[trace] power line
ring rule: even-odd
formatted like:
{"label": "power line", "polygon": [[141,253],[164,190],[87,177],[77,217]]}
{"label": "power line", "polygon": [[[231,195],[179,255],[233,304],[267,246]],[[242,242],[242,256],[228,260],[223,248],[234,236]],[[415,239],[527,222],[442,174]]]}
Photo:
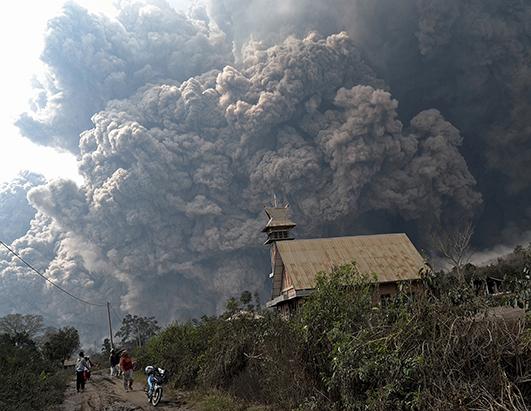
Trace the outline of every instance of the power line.
{"label": "power line", "polygon": [[121,320],[119,315],[117,314],[112,305],[111,303],[111,307],[110,305],[113,314],[116,318],[118,321],[119,324],[122,320]]}
{"label": "power line", "polygon": [[22,258],[21,256],[8,246],[2,241],[0,239],[0,244],[21,261],[28,267],[38,275],[58,289],[68,295],[72,298],[82,303],[93,306],[103,307],[107,305],[104,303],[94,303],[83,299],[73,294],[51,280],[40,272],[29,263]]}

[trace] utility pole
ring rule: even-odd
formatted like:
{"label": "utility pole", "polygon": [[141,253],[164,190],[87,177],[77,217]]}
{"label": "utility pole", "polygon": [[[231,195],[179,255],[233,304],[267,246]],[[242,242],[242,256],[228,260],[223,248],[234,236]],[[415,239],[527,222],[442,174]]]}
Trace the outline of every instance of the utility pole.
{"label": "utility pole", "polygon": [[107,306],[108,320],[109,330],[110,338],[111,348],[114,348],[112,330],[111,318],[110,311],[110,304],[111,303],[107,302]]}

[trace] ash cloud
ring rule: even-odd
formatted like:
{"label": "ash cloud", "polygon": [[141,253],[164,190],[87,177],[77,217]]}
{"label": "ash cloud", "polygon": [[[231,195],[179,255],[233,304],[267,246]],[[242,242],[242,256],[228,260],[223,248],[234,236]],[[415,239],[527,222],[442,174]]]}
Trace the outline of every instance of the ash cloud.
{"label": "ash cloud", "polygon": [[256,0],[218,0],[209,2],[209,9],[214,19],[239,46],[252,38],[272,45],[288,34],[303,35],[313,29],[326,35],[344,29],[365,55],[368,63],[387,84],[400,104],[398,110],[401,119],[406,120],[427,109],[436,109],[460,131],[464,141],[461,151],[485,199],[484,208],[478,217],[475,242],[478,247],[488,247],[509,225],[518,227],[512,239],[503,237],[502,241],[510,243],[531,226],[529,203],[531,188],[528,167],[531,157],[529,90],[531,79],[530,30],[531,4],[517,0],[504,1],[408,0],[397,2],[390,0],[323,1],[295,0],[291,2]]}
{"label": "ash cloud", "polygon": [[[526,17],[530,8],[515,0],[502,14],[494,1],[449,2],[440,0],[308,2],[222,0],[209,3],[207,9],[194,8],[186,18],[162,2],[124,2],[117,21],[92,15],[76,6],[68,5],[64,15],[51,22],[44,59],[54,80],[44,86],[34,111],[23,116],[18,125],[35,141],[77,152],[84,186],[58,180],[29,191],[28,198],[38,211],[28,232],[14,243],[66,288],[74,287],[89,299],[116,301],[118,295],[121,312],[156,315],[162,322],[218,312],[228,296],[244,289],[265,290],[269,264],[267,250],[261,247],[262,208],[275,193],[290,204],[300,237],[406,230],[422,245],[423,236],[462,219],[477,218],[477,246],[496,241],[489,233],[502,233],[507,243],[519,225],[528,231],[531,215],[529,204],[529,173],[523,173],[529,152],[528,126]],[[36,300],[52,301],[49,306],[61,319],[88,318],[96,312],[76,305],[33,281],[30,289]],[[13,260],[0,267],[2,291],[32,281]],[[64,45],[89,52],[68,53]],[[3,310],[7,310],[11,298],[7,292]],[[92,336],[102,333],[87,326]]]}
{"label": "ash cloud", "polygon": [[31,220],[35,217],[36,211],[30,204],[27,199],[27,195],[29,190],[46,182],[43,176],[29,172],[23,172],[12,181],[0,184],[0,239],[7,244],[24,235],[29,229]]}
{"label": "ash cloud", "polygon": [[230,61],[230,48],[224,40],[224,35],[204,20],[190,19],[176,11],[163,1],[119,1],[120,11],[116,19],[110,19],[102,15],[94,15],[74,3],[66,3],[62,14],[48,22],[45,48],[41,57],[48,69],[44,76],[34,82],[35,95],[31,105],[32,110],[22,115],[17,123],[22,133],[37,143],[78,152],[79,134],[91,126],[90,120],[93,114],[102,109],[109,100],[127,97],[147,83],[154,83],[169,79],[181,81],[214,68],[219,68]]}
{"label": "ash cloud", "polygon": [[[219,310],[223,301],[236,289],[263,289],[263,279],[256,275],[267,267],[267,256],[259,251],[262,206],[275,190],[289,199],[307,235],[343,216],[354,219],[369,209],[395,210],[405,219],[423,219],[423,210],[429,208],[438,219],[448,206],[469,214],[482,201],[474,189],[474,181],[457,149],[461,142],[459,133],[436,111],[420,113],[406,132],[396,113],[397,104],[368,67],[346,32],[323,38],[313,34],[303,39],[290,38],[269,49],[258,43],[250,43],[243,52],[245,59],[240,69],[231,66],[176,84],[146,86],[128,99],[111,101],[105,110],[93,116],[94,128],[80,134],[80,170],[86,181],[82,188],[61,180],[33,190],[28,197],[42,213],[52,218],[61,231],[97,248],[105,273],[124,286],[122,310],[137,312],[146,310],[146,297],[157,289],[157,298],[164,301],[164,310],[156,313],[163,321]],[[395,168],[403,169],[398,178],[387,176]],[[92,271],[91,264],[84,259],[85,267]]]}

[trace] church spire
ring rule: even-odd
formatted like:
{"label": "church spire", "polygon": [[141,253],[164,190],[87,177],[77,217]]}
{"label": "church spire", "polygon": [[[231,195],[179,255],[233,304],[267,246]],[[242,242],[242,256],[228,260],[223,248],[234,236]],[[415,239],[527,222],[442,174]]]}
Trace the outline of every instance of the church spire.
{"label": "church spire", "polygon": [[266,233],[268,237],[265,244],[270,244],[276,241],[289,240],[294,239],[289,231],[297,225],[289,219],[289,209],[287,205],[284,207],[277,207],[275,203],[275,207],[265,207],[265,212],[270,219],[262,231]]}

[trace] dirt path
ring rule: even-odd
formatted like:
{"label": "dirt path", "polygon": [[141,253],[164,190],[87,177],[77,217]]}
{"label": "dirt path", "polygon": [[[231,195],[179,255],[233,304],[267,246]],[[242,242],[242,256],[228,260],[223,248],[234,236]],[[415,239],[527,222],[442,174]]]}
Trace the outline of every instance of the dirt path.
{"label": "dirt path", "polygon": [[156,408],[149,404],[144,390],[144,381],[135,381],[133,391],[125,392],[122,381],[117,378],[112,378],[102,371],[93,374],[90,380],[87,384],[83,393],[77,393],[75,387],[75,378],[72,378],[65,392],[65,400],[61,407],[57,408],[58,411],[126,411],[171,410],[190,411],[193,409],[187,407],[181,395],[172,395],[166,390],[160,403]]}

